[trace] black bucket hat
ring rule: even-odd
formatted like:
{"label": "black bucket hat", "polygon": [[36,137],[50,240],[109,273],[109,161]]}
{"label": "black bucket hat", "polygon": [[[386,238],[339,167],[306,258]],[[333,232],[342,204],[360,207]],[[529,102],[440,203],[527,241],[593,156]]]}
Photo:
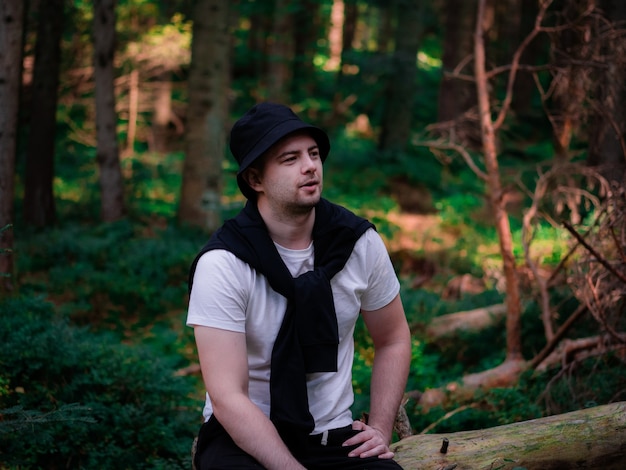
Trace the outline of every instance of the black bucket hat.
{"label": "black bucket hat", "polygon": [[234,125],[230,134],[230,149],[239,165],[239,169],[237,173],[237,182],[242,193],[249,199],[255,197],[255,193],[243,179],[242,174],[255,161],[280,140],[291,133],[302,130],[308,131],[318,145],[322,162],[326,159],[330,149],[330,143],[327,134],[321,129],[304,122],[288,107],[284,105],[266,102],[255,105],[242,117]]}

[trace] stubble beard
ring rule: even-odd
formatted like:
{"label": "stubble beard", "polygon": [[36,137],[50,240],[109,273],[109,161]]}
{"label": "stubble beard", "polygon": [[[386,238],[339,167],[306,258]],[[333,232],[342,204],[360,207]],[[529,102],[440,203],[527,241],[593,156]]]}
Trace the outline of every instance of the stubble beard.
{"label": "stubble beard", "polygon": [[296,216],[300,216],[307,215],[312,211],[319,202],[321,198],[321,194],[314,198],[310,198],[305,201],[297,201],[290,203],[285,206],[286,211],[292,215]]}

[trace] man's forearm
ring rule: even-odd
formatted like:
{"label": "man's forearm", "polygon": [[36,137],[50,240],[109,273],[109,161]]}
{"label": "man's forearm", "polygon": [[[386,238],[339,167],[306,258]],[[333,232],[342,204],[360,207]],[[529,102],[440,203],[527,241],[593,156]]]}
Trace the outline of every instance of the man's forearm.
{"label": "man's forearm", "polygon": [[281,470],[286,469],[303,470],[304,468],[292,455],[280,437],[273,424],[261,410],[246,397],[232,398],[214,410],[216,417],[229,434],[235,443],[243,450],[252,456],[268,470],[274,469]]}
{"label": "man's forearm", "polygon": [[391,442],[393,427],[405,388],[411,359],[411,348],[410,341],[402,341],[390,344],[376,350],[373,366],[371,382],[369,425],[379,430]]}

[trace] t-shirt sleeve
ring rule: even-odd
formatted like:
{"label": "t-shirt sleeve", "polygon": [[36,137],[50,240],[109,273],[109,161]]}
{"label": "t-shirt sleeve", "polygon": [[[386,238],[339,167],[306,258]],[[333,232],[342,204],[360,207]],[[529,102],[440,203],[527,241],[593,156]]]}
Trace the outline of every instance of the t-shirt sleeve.
{"label": "t-shirt sleeve", "polygon": [[190,296],[187,319],[187,326],[207,326],[237,332],[245,332],[245,326],[247,301],[246,286],[251,274],[247,265],[226,250],[211,250],[200,257],[194,274],[192,290]]}
{"label": "t-shirt sleeve", "polygon": [[[400,284],[390,259],[386,246],[378,233],[374,230],[370,228],[361,238],[357,244],[358,249],[366,249],[366,271],[368,274],[368,287],[363,293],[361,300],[361,306],[362,310],[370,311],[379,309],[389,304],[398,294],[400,290]],[[358,246],[363,243],[366,246]]]}

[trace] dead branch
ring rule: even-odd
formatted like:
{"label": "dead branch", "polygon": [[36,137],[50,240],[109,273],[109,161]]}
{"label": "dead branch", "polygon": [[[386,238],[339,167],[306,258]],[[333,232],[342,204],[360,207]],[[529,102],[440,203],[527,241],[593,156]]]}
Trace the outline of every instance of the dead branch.
{"label": "dead branch", "polygon": [[494,129],[499,129],[504,121],[511,104],[513,96],[513,88],[518,70],[521,57],[523,53],[531,42],[539,33],[542,29],[541,24],[548,8],[551,4],[552,0],[543,1],[536,17],[534,28],[524,39],[515,52],[512,59],[507,84],[505,95],[501,108],[493,124]]}
{"label": "dead branch", "polygon": [[566,371],[572,363],[578,363],[590,357],[598,356],[625,349],[626,334],[618,335],[617,342],[611,335],[600,335],[572,340],[566,339],[561,342],[556,350],[549,355],[534,369],[539,372],[543,372],[554,366],[560,366],[562,371]]}
{"label": "dead branch", "polygon": [[581,237],[578,233],[567,221],[563,221],[562,223],[565,228],[577,239],[577,241],[587,249],[604,267],[619,279],[622,283],[626,284],[626,278],[623,274],[618,271],[591,246]]}
{"label": "dead branch", "polygon": [[[540,205],[548,197],[548,191],[552,189],[553,198],[559,198],[572,188],[559,185],[554,188],[554,183],[563,177],[570,178],[574,175],[581,175],[598,182],[602,193],[610,194],[609,183],[596,170],[574,163],[553,165],[547,172],[540,172],[533,192],[526,190],[532,199],[532,203],[524,213],[522,228],[522,245],[526,263],[532,271],[539,290],[541,311],[541,317],[547,341],[549,344],[554,335],[554,329],[552,321],[552,312],[550,301],[549,289],[554,279],[554,272],[547,280],[539,276],[537,264],[531,255],[531,246],[534,235],[534,224],[539,217],[552,221],[552,217],[544,211],[540,211]],[[600,200],[588,191],[580,190],[579,195],[595,207],[599,212],[594,221],[593,226],[597,226],[602,218],[605,211]],[[580,244],[579,240],[561,261],[556,271],[563,269],[565,262]],[[559,206],[559,199],[557,199],[554,205]]]}
{"label": "dead branch", "polygon": [[546,357],[551,353],[568,331],[582,315],[588,311],[587,306],[585,305],[580,305],[577,309],[561,326],[549,341],[539,354],[538,354],[530,361],[529,366],[532,369],[536,369],[539,364],[543,362]]}
{"label": "dead branch", "polygon": [[441,423],[447,420],[453,416],[459,413],[468,409],[476,408],[479,405],[476,403],[471,403],[473,404],[464,405],[457,408],[445,414],[441,417],[422,430],[419,434],[427,434],[434,429]]}
{"label": "dead branch", "polygon": [[470,169],[483,181],[488,181],[488,175],[484,172],[477,166],[469,152],[462,146],[449,141],[438,140],[436,141],[424,141],[414,140],[412,145],[427,147],[442,150],[453,150],[460,154]]}

